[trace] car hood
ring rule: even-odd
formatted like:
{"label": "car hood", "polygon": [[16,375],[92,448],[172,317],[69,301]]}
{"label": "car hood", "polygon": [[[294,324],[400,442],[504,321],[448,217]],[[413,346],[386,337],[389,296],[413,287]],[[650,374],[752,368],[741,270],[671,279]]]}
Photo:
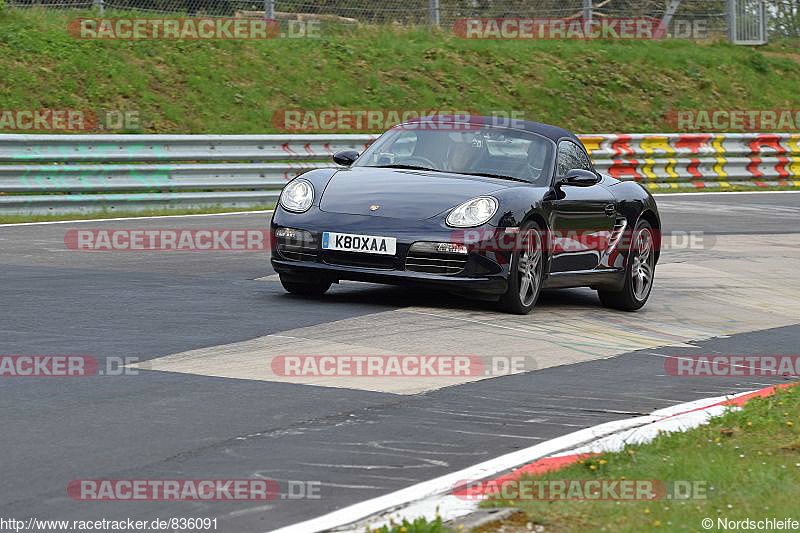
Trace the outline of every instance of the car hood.
{"label": "car hood", "polygon": [[[336,172],[328,182],[320,202],[320,209],[324,212],[415,219],[420,220],[430,218],[475,197],[509,187],[513,182],[495,179],[437,172],[379,168],[357,167]],[[370,210],[371,206],[380,206],[377,210]]]}

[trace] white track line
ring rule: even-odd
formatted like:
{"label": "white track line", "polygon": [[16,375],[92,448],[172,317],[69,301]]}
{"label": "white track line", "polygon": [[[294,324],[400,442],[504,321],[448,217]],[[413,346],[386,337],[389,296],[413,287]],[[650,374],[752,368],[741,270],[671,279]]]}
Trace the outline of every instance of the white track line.
{"label": "white track line", "polygon": [[0,224],[0,227],[10,227],[40,225],[65,224],[76,223],[99,222],[135,220],[148,220],[166,218],[212,217],[219,216],[225,216],[249,214],[271,213],[275,210],[258,210],[254,211],[245,211],[218,213],[201,213],[197,214],[167,215],[136,217],[105,218],[97,219],[70,220],[33,222],[24,223]]}
{"label": "white track line", "polygon": [[514,452],[492,459],[453,473],[340,509],[322,516],[275,530],[271,533],[307,533],[324,531],[345,526],[377,514],[399,509],[413,502],[452,491],[458,484],[467,480],[482,480],[510,470],[521,465],[530,463],[538,459],[581,447],[603,438],[628,430],[646,426],[676,414],[696,409],[700,406],[710,407],[722,401],[748,394],[755,391],[750,391],[721,397],[709,398],[672,406],[656,411],[649,415],[609,422],[581,430]]}

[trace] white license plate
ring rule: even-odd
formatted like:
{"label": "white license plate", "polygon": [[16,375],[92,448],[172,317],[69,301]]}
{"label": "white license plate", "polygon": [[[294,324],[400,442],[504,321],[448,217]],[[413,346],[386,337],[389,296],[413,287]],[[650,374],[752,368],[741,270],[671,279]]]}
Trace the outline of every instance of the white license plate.
{"label": "white license plate", "polygon": [[396,251],[396,238],[377,236],[360,235],[329,232],[323,232],[322,237],[322,249],[386,255],[395,255]]}

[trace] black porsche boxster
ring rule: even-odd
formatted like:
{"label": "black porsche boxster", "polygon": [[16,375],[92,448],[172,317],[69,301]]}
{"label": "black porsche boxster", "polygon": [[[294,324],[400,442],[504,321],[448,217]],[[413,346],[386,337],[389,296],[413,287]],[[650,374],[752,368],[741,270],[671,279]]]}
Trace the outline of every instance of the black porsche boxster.
{"label": "black porsche boxster", "polygon": [[466,296],[498,301],[504,310],[523,314],[532,311],[542,288],[589,287],[597,290],[602,304],[622,310],[638,310],[649,298],[659,255],[661,223],[654,197],[638,183],[617,180],[596,171],[581,141],[563,128],[519,120],[509,123],[489,117],[426,117],[398,125],[384,133],[361,154],[352,150],[336,153],[332,158],[342,168],[316,169],[295,178],[284,187],[272,219],[272,264],[287,292],[319,296],[340,280],[423,285],[445,289]]}

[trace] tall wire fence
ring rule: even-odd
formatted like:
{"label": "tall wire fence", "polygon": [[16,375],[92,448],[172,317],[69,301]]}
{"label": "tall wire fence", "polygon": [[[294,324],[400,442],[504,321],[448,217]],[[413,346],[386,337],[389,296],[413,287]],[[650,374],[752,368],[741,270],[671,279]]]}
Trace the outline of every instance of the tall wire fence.
{"label": "tall wire fence", "polygon": [[[662,19],[669,13],[673,25],[702,23],[711,35],[727,33],[729,22],[729,1],[751,2],[755,0],[588,0],[304,0],[8,0],[8,5],[17,7],[40,6],[59,8],[88,8],[94,6],[117,10],[131,10],[155,13],[234,17],[266,17],[280,20],[311,19],[347,23],[385,24],[389,23],[452,26],[459,18],[580,18],[586,16],[588,6],[593,18],[631,18],[650,17]],[[794,37],[800,36],[800,0],[765,0],[770,33]],[[673,13],[670,8],[673,4],[677,6]]]}
{"label": "tall wire fence", "polygon": [[771,34],[794,38],[800,38],[800,0],[773,0],[767,4],[772,6],[769,15],[769,29]]}

